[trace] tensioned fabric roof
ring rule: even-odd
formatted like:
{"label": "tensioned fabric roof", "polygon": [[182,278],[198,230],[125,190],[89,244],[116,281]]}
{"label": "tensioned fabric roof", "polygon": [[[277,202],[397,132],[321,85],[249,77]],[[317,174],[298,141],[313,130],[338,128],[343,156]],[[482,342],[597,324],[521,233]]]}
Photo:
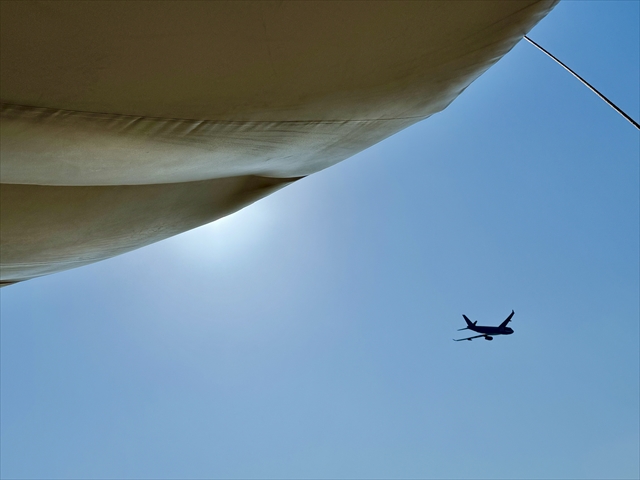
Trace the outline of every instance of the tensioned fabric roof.
{"label": "tensioned fabric roof", "polygon": [[556,0],[460,1],[320,2],[190,2],[182,1],[0,2],[0,95],[2,103],[0,131],[0,279],[6,284],[101,260],[171,236],[227,215],[297,179],[326,168],[445,108],[476,78],[511,49],[556,4]]}

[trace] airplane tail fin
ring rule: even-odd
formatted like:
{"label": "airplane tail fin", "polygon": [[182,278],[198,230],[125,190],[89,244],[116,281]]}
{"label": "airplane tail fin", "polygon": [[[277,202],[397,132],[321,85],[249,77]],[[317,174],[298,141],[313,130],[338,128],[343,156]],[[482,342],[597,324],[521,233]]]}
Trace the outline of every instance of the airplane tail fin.
{"label": "airplane tail fin", "polygon": [[472,327],[476,325],[477,321],[473,322],[471,322],[469,318],[465,315],[463,313],[463,317],[466,322],[467,326],[467,327],[458,330],[463,330],[470,329],[470,327]]}

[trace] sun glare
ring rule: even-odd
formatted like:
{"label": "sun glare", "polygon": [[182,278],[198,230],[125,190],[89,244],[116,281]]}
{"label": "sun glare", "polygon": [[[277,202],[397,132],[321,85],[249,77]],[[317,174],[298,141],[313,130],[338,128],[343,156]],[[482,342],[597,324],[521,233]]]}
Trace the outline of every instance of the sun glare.
{"label": "sun glare", "polygon": [[239,211],[203,226],[184,233],[175,238],[174,245],[179,255],[190,261],[220,264],[238,264],[262,247],[273,228],[275,217],[273,209],[269,207],[268,202],[263,200],[255,203]]}

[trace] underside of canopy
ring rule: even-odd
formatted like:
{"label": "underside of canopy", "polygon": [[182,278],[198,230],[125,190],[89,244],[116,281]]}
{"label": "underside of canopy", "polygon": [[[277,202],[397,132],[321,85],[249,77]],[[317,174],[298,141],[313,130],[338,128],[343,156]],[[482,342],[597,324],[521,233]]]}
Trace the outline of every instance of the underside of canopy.
{"label": "underside of canopy", "polygon": [[188,2],[182,1],[0,2],[0,94],[2,103],[0,130],[0,278],[3,285],[98,261],[148,244],[225,216],[293,181],[330,166],[445,108],[474,80],[510,50],[556,4],[556,0],[470,1],[309,2]]}

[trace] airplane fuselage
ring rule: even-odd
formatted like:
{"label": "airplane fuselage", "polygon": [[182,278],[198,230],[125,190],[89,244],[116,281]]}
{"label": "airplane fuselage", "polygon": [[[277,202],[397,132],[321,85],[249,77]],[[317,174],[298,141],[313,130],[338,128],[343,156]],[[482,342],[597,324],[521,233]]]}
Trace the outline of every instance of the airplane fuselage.
{"label": "airplane fuselage", "polygon": [[509,327],[505,327],[483,326],[471,325],[473,326],[468,326],[468,329],[476,332],[481,334],[490,335],[509,335],[513,333],[513,329]]}

